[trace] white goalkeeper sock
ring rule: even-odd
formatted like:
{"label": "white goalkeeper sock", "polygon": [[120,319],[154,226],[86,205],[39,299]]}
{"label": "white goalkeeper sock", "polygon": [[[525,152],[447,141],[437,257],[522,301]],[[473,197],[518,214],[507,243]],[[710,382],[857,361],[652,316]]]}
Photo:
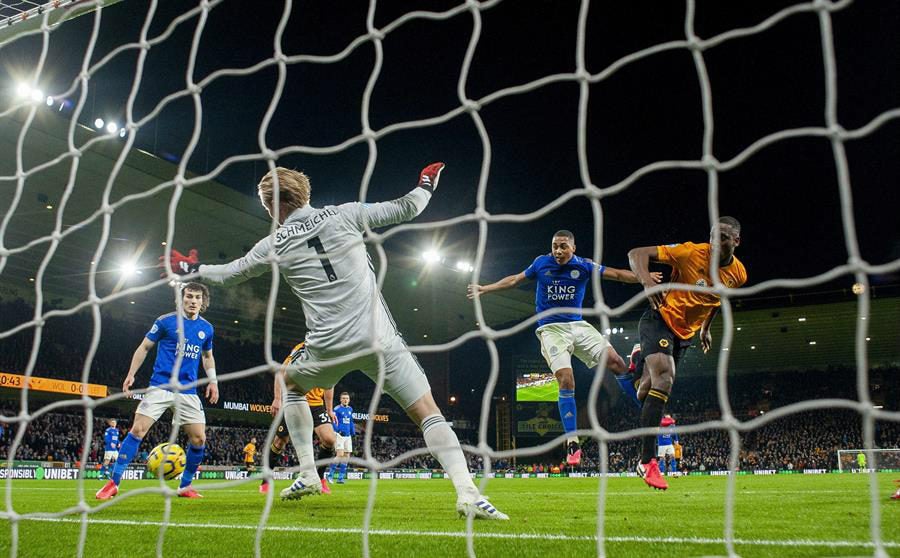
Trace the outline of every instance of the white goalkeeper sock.
{"label": "white goalkeeper sock", "polygon": [[283,410],[284,416],[300,467],[300,473],[304,482],[318,481],[318,476],[315,467],[315,458],[312,440],[314,425],[313,419],[309,405],[304,396],[288,391],[285,396]]}
{"label": "white goalkeeper sock", "polygon": [[467,501],[473,501],[479,497],[479,493],[472,480],[465,457],[456,434],[442,415],[430,415],[423,420],[421,426],[425,442],[432,454],[439,462],[450,478],[457,492],[458,500]]}

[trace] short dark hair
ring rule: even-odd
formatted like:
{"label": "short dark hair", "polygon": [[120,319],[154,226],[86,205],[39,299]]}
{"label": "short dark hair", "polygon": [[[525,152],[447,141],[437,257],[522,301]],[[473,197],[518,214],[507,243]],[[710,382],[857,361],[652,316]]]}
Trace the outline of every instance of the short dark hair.
{"label": "short dark hair", "polygon": [[205,312],[208,308],[210,303],[210,296],[208,287],[202,283],[194,282],[190,282],[183,285],[180,291],[182,299],[185,291],[201,291],[203,298],[201,305],[201,312]]}
{"label": "short dark hair", "polygon": [[574,235],[571,231],[563,229],[564,230],[559,230],[555,233],[554,233],[553,237],[562,237],[569,238],[574,243],[575,237],[574,239]]}
{"label": "short dark hair", "polygon": [[736,218],[729,216],[721,216],[718,223],[727,225],[731,227],[740,235],[741,230],[741,226],[739,222]]}

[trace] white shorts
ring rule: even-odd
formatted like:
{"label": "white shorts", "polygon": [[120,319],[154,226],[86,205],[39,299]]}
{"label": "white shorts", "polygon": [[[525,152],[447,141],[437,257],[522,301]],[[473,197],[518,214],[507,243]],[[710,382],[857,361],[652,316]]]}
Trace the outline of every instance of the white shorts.
{"label": "white shorts", "polygon": [[352,436],[344,436],[340,434],[336,433],[335,436],[336,437],[334,451],[341,451],[345,453],[352,454],[353,450],[352,443]]}
{"label": "white shorts", "polygon": [[119,451],[114,450],[112,451],[105,451],[104,454],[103,461],[106,462],[113,461],[117,460],[118,452]]}
{"label": "white shorts", "polygon": [[186,424],[205,424],[205,416],[199,396],[194,394],[175,393],[167,390],[156,388],[150,388],[137,408],[136,412],[149,417],[157,421],[167,409],[172,408],[173,412],[173,425],[178,426]]}
{"label": "white shorts", "polygon": [[674,445],[663,445],[658,447],[658,457],[672,456],[674,459],[675,451]]}
{"label": "white shorts", "polygon": [[579,321],[547,324],[538,328],[535,332],[541,343],[541,351],[550,369],[554,373],[560,369],[572,367],[571,358],[573,354],[587,366],[594,369],[600,361],[603,351],[610,347],[609,342],[592,326],[583,320]]}
{"label": "white shorts", "polygon": [[[288,378],[296,385],[298,393],[306,393],[314,387],[331,388],[344,376],[351,371],[360,370],[373,380],[377,381],[379,367],[377,355],[370,354],[350,360],[318,360],[315,356],[315,348],[307,346],[301,357],[287,367]],[[405,410],[431,390],[430,385],[424,371],[401,337],[397,334],[390,341],[383,354],[385,371],[384,391]]]}

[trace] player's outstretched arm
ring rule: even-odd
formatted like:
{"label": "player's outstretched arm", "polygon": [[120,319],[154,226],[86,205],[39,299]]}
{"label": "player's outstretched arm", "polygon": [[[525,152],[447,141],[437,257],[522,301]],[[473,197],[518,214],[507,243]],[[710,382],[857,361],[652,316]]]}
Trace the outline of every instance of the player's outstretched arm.
{"label": "player's outstretched arm", "polygon": [[[272,238],[268,236],[259,241],[247,254],[226,264],[215,265],[195,263],[193,269],[199,273],[201,278],[207,281],[227,286],[240,283],[262,274],[271,269],[271,264],[268,260],[272,244]],[[190,250],[197,260],[197,250]],[[178,274],[173,264],[172,269]],[[173,250],[173,255],[177,252]]]}
{"label": "player's outstretched arm", "polygon": [[133,355],[130,367],[122,386],[123,391],[128,396],[130,396],[130,389],[134,382],[136,374],[144,362],[149,351],[152,350],[156,343],[145,337],[135,351]]}
{"label": "player's outstretched arm", "polygon": [[[639,283],[643,286],[645,290],[651,288],[655,283],[649,269],[649,265],[651,261],[656,261],[658,252],[656,246],[646,246],[632,249],[628,254],[630,268],[637,278]],[[664,295],[660,292],[647,295],[653,308],[658,308],[664,304]]]}
{"label": "player's outstretched arm", "polygon": [[391,201],[367,204],[351,204],[361,208],[355,219],[360,230],[364,230],[364,222],[371,228],[377,228],[409,221],[418,216],[426,207],[437,188],[441,172],[445,168],[445,164],[441,162],[436,162],[427,166],[420,171],[418,182],[415,188],[403,197]]}
{"label": "player's outstretched arm", "polygon": [[486,285],[470,284],[467,288],[467,298],[472,299],[478,296],[492,292],[513,288],[525,281],[527,278],[524,272],[505,277],[496,282]]}
{"label": "player's outstretched arm", "polygon": [[[602,276],[603,278],[617,281],[625,283],[640,283],[639,279],[635,273],[630,270],[621,269],[617,268],[605,267]],[[650,272],[650,276],[654,283],[657,284],[662,282],[663,276],[661,272]]]}

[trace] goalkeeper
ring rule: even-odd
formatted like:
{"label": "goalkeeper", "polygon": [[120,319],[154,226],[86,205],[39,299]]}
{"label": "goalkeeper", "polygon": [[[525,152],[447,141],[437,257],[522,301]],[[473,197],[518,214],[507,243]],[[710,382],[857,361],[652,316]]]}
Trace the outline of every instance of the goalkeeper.
{"label": "goalkeeper", "polygon": [[[433,163],[421,171],[417,187],[401,198],[383,203],[350,203],[318,209],[309,205],[311,185],[304,173],[279,167],[264,175],[257,188],[262,205],[281,226],[273,234],[262,239],[244,256],[225,265],[199,265],[196,250],[190,250],[188,258],[173,250],[169,264],[174,273],[199,272],[199,276],[213,283],[232,285],[268,272],[276,261],[284,279],[301,301],[308,332],[304,354],[286,368],[285,383],[293,393],[304,394],[314,387],[332,388],[346,373],[359,369],[375,381],[382,364],[385,372],[384,389],[422,430],[425,442],[450,478],[457,493],[456,509],[460,514],[487,519],[507,519],[475,487],[457,436],[442,415],[432,395],[426,375],[400,335],[380,293],[363,236],[366,230],[412,220],[425,209],[437,186],[444,163]],[[294,441],[301,472],[293,484],[281,492],[282,498],[293,499],[322,492],[316,471],[312,440],[314,423],[308,402],[301,397],[284,405],[284,416]]]}

